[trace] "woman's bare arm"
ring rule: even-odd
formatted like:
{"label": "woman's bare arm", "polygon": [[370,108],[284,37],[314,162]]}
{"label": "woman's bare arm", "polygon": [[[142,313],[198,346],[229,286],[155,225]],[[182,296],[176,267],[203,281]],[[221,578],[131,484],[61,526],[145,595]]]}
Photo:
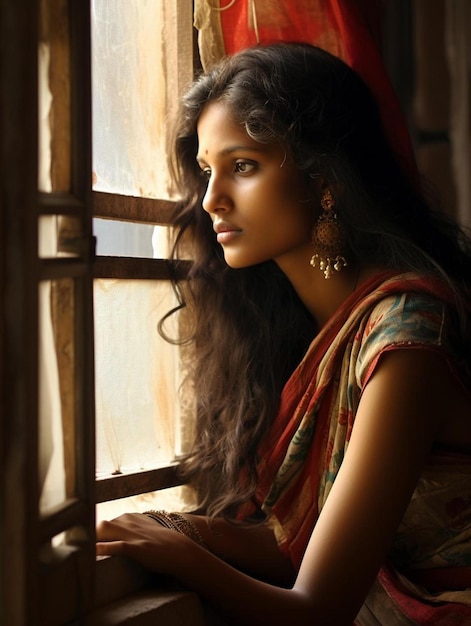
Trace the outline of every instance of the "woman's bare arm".
{"label": "woman's bare arm", "polygon": [[[148,519],[136,529],[131,522],[106,522],[99,531],[98,552],[102,554],[124,554],[141,562],[146,567],[171,574],[212,603],[229,623],[249,625],[262,623],[285,624],[287,619],[300,626],[304,624],[341,625],[352,623],[390,547],[393,536],[408,504],[441,422],[448,413],[456,384],[444,361],[439,355],[413,350],[404,350],[386,354],[363,393],[347,453],[337,478],[312,534],[293,589],[284,589],[247,576],[181,535],[164,529]],[[244,545],[242,535],[239,539],[240,550],[250,550],[250,542]]]}
{"label": "woman's bare arm", "polygon": [[225,561],[242,571],[262,580],[283,586],[291,586],[295,578],[295,570],[289,558],[285,556],[280,551],[272,529],[266,523],[250,525],[245,524],[241,525],[231,523],[221,518],[211,520],[203,516],[184,514],[194,523],[211,552]]}

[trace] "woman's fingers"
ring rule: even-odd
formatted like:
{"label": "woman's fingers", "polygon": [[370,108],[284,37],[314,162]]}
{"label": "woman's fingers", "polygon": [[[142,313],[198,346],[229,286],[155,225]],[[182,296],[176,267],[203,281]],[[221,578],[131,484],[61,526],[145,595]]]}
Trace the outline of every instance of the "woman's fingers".
{"label": "woman's fingers", "polygon": [[128,537],[136,531],[129,528],[116,520],[106,521],[101,522],[97,525],[96,534],[97,541],[112,541],[122,539],[126,536]]}
{"label": "woman's fingers", "polygon": [[161,526],[154,520],[144,514],[126,514],[112,520],[100,522],[97,526],[96,554],[102,556],[110,556],[119,555],[133,559],[148,569],[164,573],[172,573],[175,566],[177,556],[183,557],[187,554],[189,546],[194,545],[192,540],[178,532]]}
{"label": "woman's fingers", "polygon": [[122,515],[112,520],[104,520],[97,525],[96,532],[97,540],[104,541],[112,541],[118,539],[130,538],[144,534],[148,534],[157,528],[156,522],[145,515],[131,513]]}
{"label": "woman's fingers", "polygon": [[118,555],[125,556],[127,543],[122,541],[104,541],[96,543],[96,554],[100,556],[109,556]]}

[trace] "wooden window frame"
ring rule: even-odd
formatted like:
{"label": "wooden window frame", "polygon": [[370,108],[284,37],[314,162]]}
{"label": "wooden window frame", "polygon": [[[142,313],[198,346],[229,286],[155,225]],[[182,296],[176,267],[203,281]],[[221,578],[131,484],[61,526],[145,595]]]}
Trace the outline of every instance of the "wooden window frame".
{"label": "wooden window frame", "polygon": [[[96,591],[95,574],[101,579],[110,568],[101,560],[97,571],[95,549],[95,503],[180,485],[177,475],[178,460],[149,471],[95,481],[93,314],[93,277],[169,280],[169,261],[162,259],[95,258],[92,215],[153,223],[167,223],[172,202],[92,192],[91,129],[90,4],[65,0],[46,0],[47,9],[63,30],[60,37],[50,41],[51,53],[66,65],[50,70],[49,81],[54,94],[51,143],[52,159],[61,166],[51,171],[53,192],[38,192],[38,79],[38,33],[41,18],[41,0],[20,0],[0,5],[0,133],[1,152],[0,161],[0,296],[2,307],[0,326],[0,403],[2,410],[0,425],[0,531],[3,545],[0,555],[0,620],[10,626],[38,626],[46,624],[82,623],[104,599],[106,584]],[[38,287],[41,282],[69,279],[75,284],[74,347],[75,396],[71,408],[74,425],[70,433],[75,464],[69,488],[72,495],[52,509],[39,513],[40,488],[38,483],[39,317]],[[72,257],[40,258],[38,249],[39,219],[45,216],[73,217],[80,226],[80,251]],[[65,531],[69,541],[55,548],[51,539]],[[126,587],[126,591],[142,584],[142,572]],[[71,130],[69,135],[54,131],[62,126]]]}
{"label": "wooden window frame", "polygon": [[[21,47],[16,42],[37,41],[37,7],[26,0],[19,0],[12,12],[5,2],[0,5],[0,44],[1,48],[0,83],[0,132],[2,149],[0,157],[0,288],[1,308],[0,357],[1,361],[0,402],[2,413],[0,439],[1,447],[0,496],[2,503],[0,508],[2,540],[0,573],[1,579],[2,622],[18,625],[28,624],[37,602],[36,577],[35,568],[31,568],[31,554],[36,553],[37,511],[35,504],[37,496],[37,485],[29,469],[31,460],[37,458],[37,427],[35,417],[37,409],[36,351],[37,341],[37,297],[30,287],[30,276],[36,273],[36,258],[37,224],[31,217],[37,212],[36,196],[37,172],[37,116],[36,99],[37,53],[34,45]],[[26,607],[24,600],[28,593],[32,604]],[[25,142],[23,136],[30,136],[31,142]],[[27,432],[32,433],[28,439],[23,434]],[[27,13],[31,19],[23,19]]]}
{"label": "wooden window frame", "polygon": [[[21,0],[14,4],[2,3],[0,7],[0,38],[2,43],[0,128],[2,137],[1,170],[2,187],[1,256],[1,308],[8,313],[2,317],[1,394],[2,418],[1,488],[2,534],[1,575],[2,622],[17,626],[49,623],[52,618],[60,623],[85,615],[93,607],[95,548],[93,345],[92,300],[90,90],[89,4],[54,0],[47,5],[47,10],[66,25],[67,32],[49,41],[50,53],[68,64],[62,98],[55,104],[56,122],[67,127],[66,136],[56,143],[54,132],[50,147],[54,156],[57,151],[68,169],[68,191],[57,193],[38,193],[38,33],[44,17],[39,1]],[[40,512],[38,474],[39,327],[38,289],[41,281],[55,281],[70,278],[74,285],[73,339],[75,388],[72,436],[74,462],[73,494],[51,510]],[[75,258],[38,258],[38,220],[43,215],[73,216],[81,226],[81,248]],[[52,538],[62,532],[75,533],[77,538],[59,549],[51,547]],[[53,82],[60,78],[51,68],[49,80]],[[61,172],[51,172],[53,187],[55,176],[62,177]],[[60,580],[61,595],[56,594]]]}

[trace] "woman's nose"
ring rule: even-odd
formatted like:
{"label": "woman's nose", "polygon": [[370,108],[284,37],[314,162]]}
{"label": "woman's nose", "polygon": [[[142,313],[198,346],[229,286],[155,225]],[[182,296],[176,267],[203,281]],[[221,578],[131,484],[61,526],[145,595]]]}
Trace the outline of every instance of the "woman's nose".
{"label": "woman's nose", "polygon": [[207,188],[202,201],[202,205],[204,210],[209,213],[217,213],[217,212],[230,210],[232,203],[226,187],[224,184],[222,179],[212,174],[208,182]]}

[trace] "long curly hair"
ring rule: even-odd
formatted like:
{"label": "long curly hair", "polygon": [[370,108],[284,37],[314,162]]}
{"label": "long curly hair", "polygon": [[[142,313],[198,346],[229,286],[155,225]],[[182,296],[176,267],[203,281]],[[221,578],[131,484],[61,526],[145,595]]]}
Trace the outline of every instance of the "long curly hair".
{"label": "long curly hair", "polygon": [[387,143],[376,103],[360,77],[338,58],[309,44],[281,43],[245,50],[222,61],[198,78],[190,87],[183,98],[174,133],[171,170],[181,198],[172,221],[177,233],[172,258],[183,258],[190,242],[193,264],[186,280],[174,280],[181,306],[186,308],[190,322],[188,341],[192,348],[192,369],[197,408],[195,442],[184,463],[184,477],[195,486],[202,511],[233,518],[240,504],[252,498],[257,484],[257,447],[276,416],[282,387],[302,357],[318,328],[285,276],[272,261],[244,269],[228,268],[202,203],[207,183],[197,164],[197,121],[207,102],[220,100],[229,108],[234,120],[244,126],[249,136],[262,143],[281,142],[309,182],[322,177],[328,184],[347,232],[349,261],[360,264],[364,261],[382,267],[438,274],[454,285],[458,297],[470,291],[471,259],[469,242],[456,223],[430,207],[416,181],[412,181]]}

